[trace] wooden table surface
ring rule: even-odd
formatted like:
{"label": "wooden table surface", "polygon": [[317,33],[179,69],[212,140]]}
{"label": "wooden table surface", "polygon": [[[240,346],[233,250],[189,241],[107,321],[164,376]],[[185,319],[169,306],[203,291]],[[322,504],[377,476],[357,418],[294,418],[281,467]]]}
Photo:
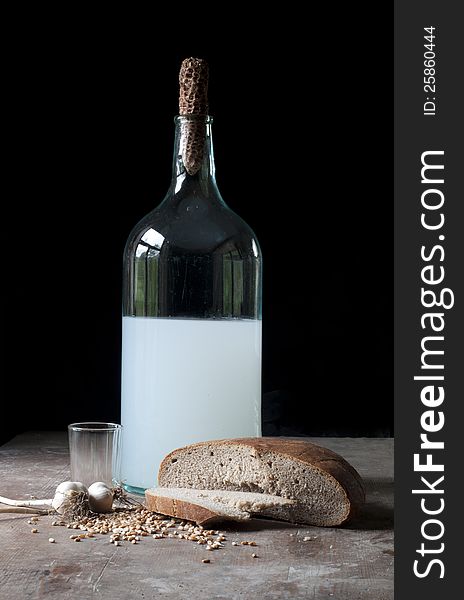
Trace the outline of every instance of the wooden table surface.
{"label": "wooden table surface", "polygon": [[[356,521],[342,528],[321,528],[293,525],[276,521],[254,520],[244,524],[235,524],[222,528],[228,534],[224,549],[208,552],[203,547],[187,540],[143,538],[137,546],[125,542],[119,548],[110,543],[108,535],[101,535],[78,544],[69,539],[71,531],[65,527],[51,526],[52,516],[39,517],[38,533],[32,535],[28,515],[0,514],[0,600],[27,600],[46,598],[50,600],[91,599],[126,600],[160,598],[182,600],[283,599],[392,600],[393,594],[393,439],[321,438],[311,440],[335,451],[351,462],[366,481],[367,503]],[[0,495],[12,498],[52,498],[56,485],[69,478],[69,457],[65,433],[34,432],[20,435],[0,448]],[[257,541],[258,547],[232,546],[231,541],[251,540]],[[211,564],[202,564],[202,558],[210,558]],[[51,535],[57,543],[47,542]],[[250,557],[254,551],[259,558]]]}

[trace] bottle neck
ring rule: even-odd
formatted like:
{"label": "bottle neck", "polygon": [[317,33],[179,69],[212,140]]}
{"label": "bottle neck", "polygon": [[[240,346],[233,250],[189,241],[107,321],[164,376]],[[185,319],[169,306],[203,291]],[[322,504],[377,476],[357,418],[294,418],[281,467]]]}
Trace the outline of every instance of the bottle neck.
{"label": "bottle neck", "polygon": [[215,179],[215,169],[212,136],[212,120],[210,116],[191,115],[187,116],[176,116],[175,121],[175,139],[171,187],[175,194],[186,192],[200,194],[208,197],[216,195],[220,198]]}

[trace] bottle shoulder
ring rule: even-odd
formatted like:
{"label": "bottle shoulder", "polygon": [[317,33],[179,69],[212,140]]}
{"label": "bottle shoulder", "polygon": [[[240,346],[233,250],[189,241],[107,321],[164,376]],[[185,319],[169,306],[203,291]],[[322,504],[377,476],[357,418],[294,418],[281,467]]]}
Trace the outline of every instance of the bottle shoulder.
{"label": "bottle shoulder", "polygon": [[261,252],[257,238],[250,226],[223,202],[212,202],[201,197],[190,197],[174,202],[170,199],[166,200],[140,220],[130,233],[126,246],[125,254],[136,254],[140,246],[149,247],[161,253],[176,254],[213,254],[238,253],[242,258],[246,256],[261,259]]}

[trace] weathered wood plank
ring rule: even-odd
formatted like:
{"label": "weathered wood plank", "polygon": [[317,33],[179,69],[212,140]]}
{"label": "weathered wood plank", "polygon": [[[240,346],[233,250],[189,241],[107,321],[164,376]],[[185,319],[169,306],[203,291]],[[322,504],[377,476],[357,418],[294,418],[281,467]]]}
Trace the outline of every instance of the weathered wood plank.
{"label": "weathered wood plank", "polygon": [[[99,536],[76,544],[69,539],[70,529],[51,526],[51,517],[40,517],[37,534],[32,534],[27,515],[0,515],[0,598],[6,600],[33,599],[66,600],[77,597],[114,600],[138,598],[195,599],[267,599],[334,598],[340,600],[392,600],[393,593],[393,441],[388,439],[325,438],[312,440],[341,454],[357,468],[366,481],[368,496],[363,513],[348,527],[337,529],[301,527],[273,521],[255,520],[248,523],[229,525],[226,548],[208,553],[203,547],[184,540],[144,538],[140,544],[117,547],[109,543],[108,536]],[[51,497],[57,484],[69,477],[66,436],[59,433],[31,433],[19,436],[0,449],[0,495],[12,497]],[[231,541],[253,539],[259,544],[256,548],[244,546],[232,547]],[[211,559],[211,564],[201,563],[203,557]],[[50,535],[56,539],[55,545],[48,542]],[[260,557],[255,559],[250,556],[254,552]]]}

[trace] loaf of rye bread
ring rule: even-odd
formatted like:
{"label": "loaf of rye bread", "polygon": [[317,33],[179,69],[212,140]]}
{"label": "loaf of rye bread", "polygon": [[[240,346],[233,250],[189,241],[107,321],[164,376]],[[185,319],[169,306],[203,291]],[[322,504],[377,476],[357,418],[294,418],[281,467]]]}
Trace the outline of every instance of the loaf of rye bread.
{"label": "loaf of rye bread", "polygon": [[179,488],[163,488],[160,487],[146,490],[145,495],[145,503],[148,510],[184,520],[193,521],[200,525],[205,525],[216,521],[229,520],[239,521],[248,520],[251,516],[261,514],[263,510],[278,506],[290,506],[294,501],[285,498],[258,493],[216,490],[203,490]]}
{"label": "loaf of rye bread", "polygon": [[201,442],[174,450],[165,457],[159,468],[158,479],[159,486],[171,488],[193,488],[199,490],[219,490],[261,493],[295,500],[293,505],[263,507],[259,515],[278,519],[320,526],[337,526],[343,524],[353,516],[364,501],[365,493],[361,478],[354,468],[340,456],[330,450],[303,440],[265,437],[229,439]]}

